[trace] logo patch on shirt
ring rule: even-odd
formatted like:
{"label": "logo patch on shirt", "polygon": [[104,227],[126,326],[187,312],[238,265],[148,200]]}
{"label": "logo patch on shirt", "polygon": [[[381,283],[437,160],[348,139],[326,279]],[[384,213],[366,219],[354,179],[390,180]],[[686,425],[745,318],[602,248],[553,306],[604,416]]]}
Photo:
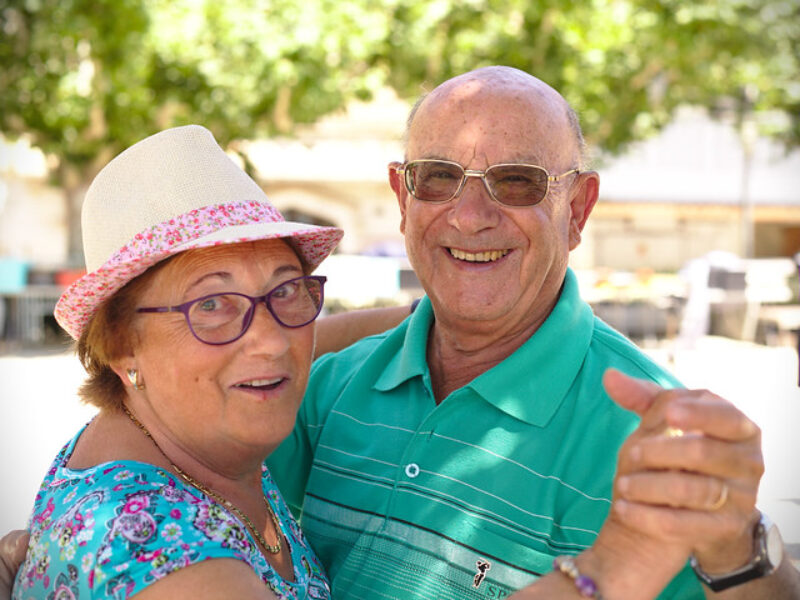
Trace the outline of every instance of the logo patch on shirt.
{"label": "logo patch on shirt", "polygon": [[491,563],[482,559],[478,559],[476,563],[477,572],[474,577],[472,587],[477,589],[481,584],[486,576],[486,572],[491,569]]}

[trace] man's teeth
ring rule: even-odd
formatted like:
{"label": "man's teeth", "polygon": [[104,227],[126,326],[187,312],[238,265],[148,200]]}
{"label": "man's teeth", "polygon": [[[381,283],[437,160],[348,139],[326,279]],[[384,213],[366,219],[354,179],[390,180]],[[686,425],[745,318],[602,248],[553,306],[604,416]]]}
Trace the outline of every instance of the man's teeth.
{"label": "man's teeth", "polygon": [[494,250],[475,253],[471,253],[460,250],[451,247],[449,250],[452,256],[458,259],[470,262],[492,262],[508,254],[509,250]]}
{"label": "man's teeth", "polygon": [[275,385],[281,382],[283,378],[276,378],[272,379],[258,379],[238,384],[238,387],[262,387]]}

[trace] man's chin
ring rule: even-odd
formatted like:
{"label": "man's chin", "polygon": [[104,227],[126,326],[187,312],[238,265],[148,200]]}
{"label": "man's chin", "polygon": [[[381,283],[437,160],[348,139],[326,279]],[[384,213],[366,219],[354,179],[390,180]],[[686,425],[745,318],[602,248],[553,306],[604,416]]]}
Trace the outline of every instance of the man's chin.
{"label": "man's chin", "polygon": [[508,303],[498,302],[498,296],[489,297],[472,294],[467,292],[459,293],[450,290],[447,295],[440,296],[433,300],[434,312],[437,319],[446,320],[455,320],[475,322],[494,322],[504,318],[508,313]]}

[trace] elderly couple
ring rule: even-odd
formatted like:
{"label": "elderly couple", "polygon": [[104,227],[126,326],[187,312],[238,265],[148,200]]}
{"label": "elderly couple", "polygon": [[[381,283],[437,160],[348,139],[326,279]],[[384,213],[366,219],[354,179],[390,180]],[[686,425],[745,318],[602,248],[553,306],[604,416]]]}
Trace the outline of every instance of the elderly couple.
{"label": "elderly couple", "polygon": [[[730,403],[705,391],[686,390],[618,333],[592,315],[567,264],[598,196],[598,174],[584,168],[582,135],[574,112],[556,91],[530,75],[507,67],[488,67],[447,80],[418,103],[409,121],[405,162],[389,165],[389,180],[398,200],[409,258],[427,294],[412,313],[368,313],[336,324],[350,338],[376,333],[311,365],[325,278],[310,274],[338,243],[340,230],[285,222],[257,185],[230,161],[204,128],[192,126],[162,131],[121,153],[95,178],[82,207],[87,274],[64,293],[55,311],[58,322],[74,337],[88,376],[80,395],[100,408],[99,414],[63,447],[43,481],[29,523],[30,539],[12,533],[3,540],[4,594],[16,598],[382,598],[386,599],[539,598],[799,598],[800,577],[786,557],[777,529],[754,506],[763,466],[758,428]],[[322,319],[319,343],[343,345]]]}

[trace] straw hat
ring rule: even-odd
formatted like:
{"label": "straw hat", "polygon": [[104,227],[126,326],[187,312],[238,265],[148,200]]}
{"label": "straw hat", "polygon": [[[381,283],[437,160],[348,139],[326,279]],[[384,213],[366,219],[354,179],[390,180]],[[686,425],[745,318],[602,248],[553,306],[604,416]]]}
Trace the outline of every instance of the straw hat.
{"label": "straw hat", "polygon": [[297,252],[308,274],[332,251],[344,234],[340,229],[285,221],[258,185],[227,156],[206,128],[191,125],[166,130],[140,141],[117,156],[97,175],[87,192],[82,209],[83,242],[87,274],[72,284],[59,299],[54,312],[57,321],[73,338],[78,339],[87,323],[101,304],[134,278],[156,263],[174,254],[191,249],[263,239],[285,238]]}

